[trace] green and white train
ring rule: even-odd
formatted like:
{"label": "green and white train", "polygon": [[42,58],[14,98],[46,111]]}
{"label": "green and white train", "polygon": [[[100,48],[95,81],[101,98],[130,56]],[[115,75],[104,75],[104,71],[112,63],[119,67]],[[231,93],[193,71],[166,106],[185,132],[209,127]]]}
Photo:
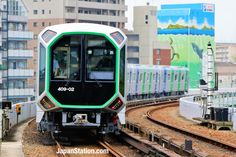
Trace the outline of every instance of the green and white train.
{"label": "green and white train", "polygon": [[47,131],[60,132],[65,128],[75,127],[82,128],[94,128],[100,133],[114,132],[117,128],[117,119],[121,124],[125,124],[125,107],[126,101],[125,84],[126,60],[126,48],[127,38],[123,32],[116,28],[97,24],[74,23],[72,24],[64,24],[47,27],[40,33],[38,38],[39,46],[38,87],[38,94],[37,103],[38,105],[36,122],[40,131]]}
{"label": "green and white train", "polygon": [[151,98],[158,97],[176,95],[183,95],[188,89],[188,69],[184,67],[162,66],[140,65],[130,64],[128,65],[127,74],[127,84],[126,88],[127,94],[127,100]]}
{"label": "green and white train", "polygon": [[187,89],[187,70],[184,68],[153,66],[131,65],[127,66],[126,52],[127,38],[123,32],[116,28],[97,24],[75,24],[64,24],[47,27],[39,34],[38,40],[39,56],[38,75],[37,102],[38,106],[36,120],[38,124],[38,131],[62,132],[64,128],[71,128],[96,129],[98,133],[104,134],[117,131],[120,124],[125,124],[125,115],[127,95],[129,100],[136,98],[145,98],[165,96],[176,94],[183,94]]}

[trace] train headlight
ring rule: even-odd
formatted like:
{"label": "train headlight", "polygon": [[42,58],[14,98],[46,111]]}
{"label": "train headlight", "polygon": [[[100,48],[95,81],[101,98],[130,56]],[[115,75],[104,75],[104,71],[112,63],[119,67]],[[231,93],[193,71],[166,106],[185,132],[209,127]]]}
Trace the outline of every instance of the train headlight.
{"label": "train headlight", "polygon": [[110,109],[115,110],[119,109],[123,104],[122,100],[119,98],[117,98],[109,107]]}
{"label": "train headlight", "polygon": [[47,97],[46,96],[44,97],[40,100],[40,104],[46,109],[50,109],[55,107],[55,106],[51,100]]}

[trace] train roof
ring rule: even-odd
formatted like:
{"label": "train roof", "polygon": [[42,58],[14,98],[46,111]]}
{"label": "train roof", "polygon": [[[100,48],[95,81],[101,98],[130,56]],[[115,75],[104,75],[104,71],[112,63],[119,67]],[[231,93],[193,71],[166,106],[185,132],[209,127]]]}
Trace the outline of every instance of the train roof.
{"label": "train roof", "polygon": [[98,24],[84,23],[68,23],[66,24],[62,24],[50,26],[45,29],[49,29],[58,32],[58,33],[63,32],[94,32],[106,34],[109,34],[117,31],[121,31],[119,29],[114,27],[103,25]]}
{"label": "train roof", "polygon": [[99,24],[83,23],[66,23],[68,24],[63,24],[55,25],[47,27],[39,34],[39,38],[43,36],[43,34],[49,30],[54,32],[56,33],[55,38],[63,33],[68,33],[79,32],[99,34],[104,34],[106,35],[115,41],[116,44],[118,42],[110,35],[113,33],[118,32],[123,36],[123,40],[122,42],[117,44],[117,45],[122,46],[124,46],[123,45],[127,39],[126,35],[119,29],[114,27]]}

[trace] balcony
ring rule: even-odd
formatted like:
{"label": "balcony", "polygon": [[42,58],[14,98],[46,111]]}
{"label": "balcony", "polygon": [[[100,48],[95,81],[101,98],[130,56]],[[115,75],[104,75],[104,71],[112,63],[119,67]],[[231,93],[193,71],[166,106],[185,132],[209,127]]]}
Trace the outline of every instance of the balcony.
{"label": "balcony", "polygon": [[77,7],[78,6],[82,8],[88,8],[99,9],[97,8],[101,9],[114,10],[120,10],[127,11],[127,6],[120,4],[103,3],[95,2],[94,2],[78,1]]}
{"label": "balcony", "polygon": [[66,7],[75,7],[76,5],[76,1],[78,0],[67,0],[64,2]]}
{"label": "balcony", "polygon": [[20,89],[14,88],[12,89],[8,89],[8,96],[11,97],[21,97],[34,96],[34,89],[32,88],[24,88]]}
{"label": "balcony", "polygon": [[0,84],[2,84],[3,80],[2,78],[3,72],[4,71],[0,71]]}
{"label": "balcony", "polygon": [[8,58],[11,59],[26,59],[34,57],[33,56],[33,51],[31,50],[24,50],[16,49],[18,50],[9,49],[8,54]]}
{"label": "balcony", "polygon": [[8,34],[9,40],[28,40],[33,39],[33,33],[28,31],[8,31]]}
{"label": "balcony", "polygon": [[136,41],[128,40],[128,46],[139,46],[139,41]]}
{"label": "balcony", "polygon": [[28,20],[26,16],[20,16],[12,15],[8,15],[8,21],[12,22],[10,21],[15,22],[25,22],[25,24]]}
{"label": "balcony", "polygon": [[139,58],[139,53],[138,52],[136,53],[127,53],[127,57],[130,58]]}
{"label": "balcony", "polygon": [[76,19],[76,13],[67,13],[69,12],[65,13],[65,19]]}
{"label": "balcony", "polygon": [[[22,78],[29,78],[34,76],[34,71],[30,69],[9,69],[8,72],[8,76],[9,79]],[[6,73],[7,71],[4,71],[4,76],[5,76],[7,75]]]}
{"label": "balcony", "polygon": [[122,16],[115,16],[101,15],[91,14],[87,14],[79,13],[78,16],[79,14],[78,18],[81,20],[92,21],[102,21],[117,22],[126,22],[127,20],[127,18]]}

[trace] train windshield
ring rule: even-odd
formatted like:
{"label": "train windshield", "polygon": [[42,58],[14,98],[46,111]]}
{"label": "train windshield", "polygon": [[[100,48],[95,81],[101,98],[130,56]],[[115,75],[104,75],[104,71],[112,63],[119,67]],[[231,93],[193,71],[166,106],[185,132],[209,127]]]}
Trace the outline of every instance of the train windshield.
{"label": "train windshield", "polygon": [[86,80],[91,81],[97,80],[110,81],[114,81],[115,75],[115,49],[113,45],[104,37],[100,36],[89,35],[87,39],[86,59],[86,71],[87,75],[86,76]]}
{"label": "train windshield", "polygon": [[78,36],[68,36],[61,38],[64,40],[60,40],[53,48],[52,53],[52,79],[57,80],[69,80],[67,79],[74,80],[80,80],[80,61],[81,51],[80,53],[81,47],[81,38]]}

